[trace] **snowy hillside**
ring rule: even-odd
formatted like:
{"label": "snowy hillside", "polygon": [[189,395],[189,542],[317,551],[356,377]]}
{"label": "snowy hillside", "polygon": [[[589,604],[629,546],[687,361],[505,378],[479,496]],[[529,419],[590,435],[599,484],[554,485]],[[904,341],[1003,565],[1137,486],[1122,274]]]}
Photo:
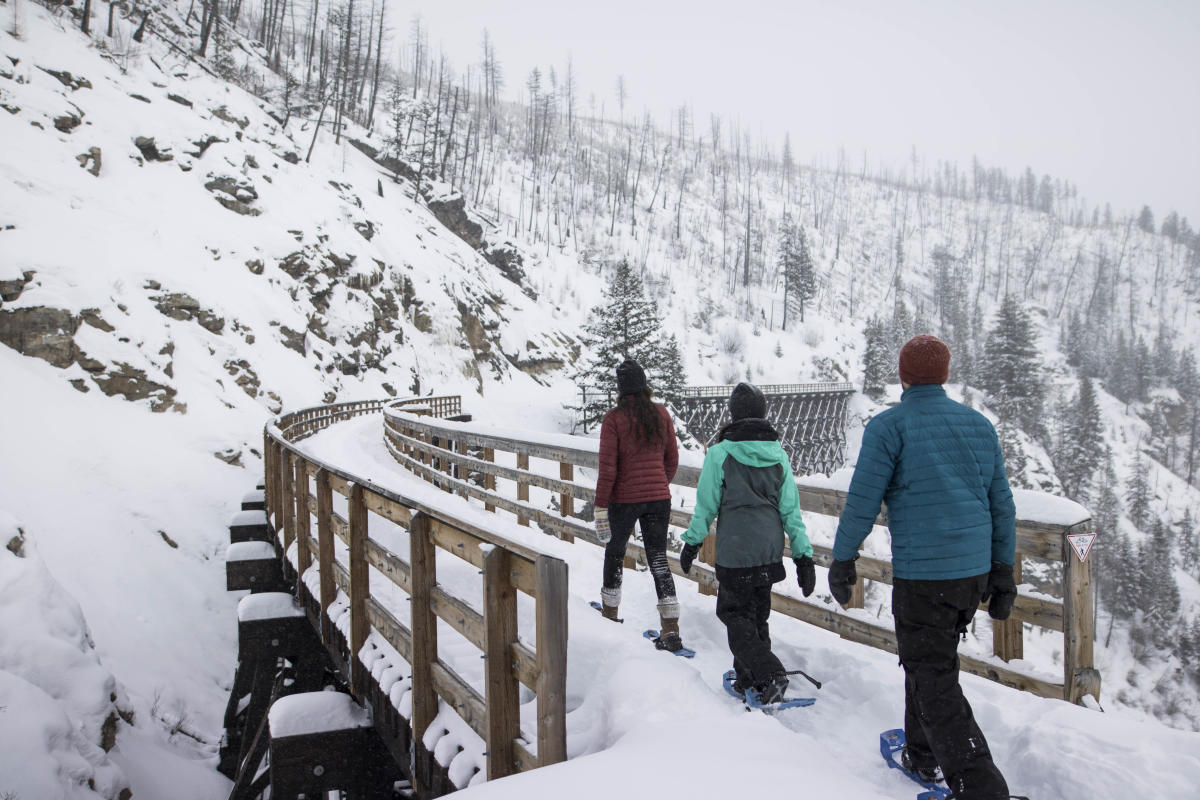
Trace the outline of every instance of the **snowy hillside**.
{"label": "snowy hillside", "polygon": [[[1079,374],[1113,359],[1117,341],[1169,339],[1176,362],[1200,346],[1196,301],[1200,272],[1190,239],[1142,230],[1133,219],[1106,220],[1059,182],[1046,205],[1020,204],[975,173],[917,162],[906,176],[882,176],[847,163],[831,169],[802,168],[720,119],[708,126],[684,116],[665,129],[577,112],[570,124],[547,86],[527,105],[483,101],[466,75],[447,123],[452,70],[443,88],[428,61],[419,77],[385,67],[373,127],[360,103],[336,136],[320,90],[291,87],[269,68],[280,52],[230,31],[207,59],[196,59],[200,20],[170,2],[115,13],[113,33],[80,34],[77,9],[12,2],[0,7],[0,196],[0,443],[1,540],[23,529],[25,560],[3,550],[4,585],[32,585],[54,610],[32,613],[23,594],[0,592],[4,637],[0,642],[5,707],[40,729],[44,748],[0,747],[1,794],[40,797],[48,785],[68,786],[63,796],[220,797],[227,789],[212,760],[236,657],[234,599],[224,593],[225,526],[241,495],[261,479],[261,426],[272,413],[318,403],[422,393],[460,393],[475,417],[531,430],[571,431],[580,331],[620,257],[635,265],[681,346],[690,384],[864,379],[869,317],[929,325],[977,361],[1004,293],[1018,294],[1034,320],[1052,408],[1073,398]],[[1127,731],[1164,754],[1189,752],[1195,742],[1159,728],[1140,712],[1192,729],[1200,718],[1194,660],[1138,635],[1140,610],[1116,620],[1102,593],[1097,658],[1110,717],[1049,705],[974,680],[1007,762],[1032,760],[1014,786],[1069,797],[1038,752],[1092,752],[1083,729],[1097,725],[1103,761],[1132,762]],[[1154,518],[1176,535],[1167,557],[1180,594],[1176,635],[1200,617],[1200,589],[1181,526],[1200,499],[1187,477],[1186,392],[1164,381],[1135,398],[1104,375],[1098,394],[1114,478],[1114,529],[1149,549]],[[581,770],[619,758],[636,775],[672,774],[690,761],[683,748],[640,763],[668,735],[731,720],[707,679],[660,660],[638,681],[649,653],[572,612],[572,647],[629,656],[608,682],[576,669],[571,678],[577,699],[595,714],[596,734],[573,730],[574,754],[609,748]],[[825,634],[800,628],[785,633],[800,657],[834,676],[850,658],[853,687],[830,686],[845,703],[873,709],[850,727],[829,703],[805,719],[807,741],[780,743],[764,720],[744,720],[746,752],[794,753],[832,789],[832,744],[894,723],[895,673],[891,659],[828,641],[810,657],[806,643]],[[794,298],[787,328],[778,256],[783,211],[804,226],[817,280],[800,324]],[[1061,490],[1051,453],[1029,433],[1017,431],[1029,485]],[[878,399],[854,398],[848,458],[851,462],[863,421],[896,396],[894,384]],[[1135,474],[1146,478],[1146,517],[1135,520],[1125,496]],[[953,392],[987,407],[977,373],[959,377]],[[71,686],[31,680],[40,665],[78,677]],[[1129,785],[1111,772],[1080,773],[1084,786]],[[699,627],[709,653],[721,652],[717,629]],[[1028,644],[1039,657],[1060,658],[1050,640]],[[635,720],[661,693],[663,714]],[[886,613],[886,596],[868,597],[870,613]],[[554,782],[567,767],[521,779]],[[146,10],[152,15],[141,42],[133,38]],[[885,790],[865,778],[862,797]],[[709,752],[690,756],[700,775]],[[1049,727],[1022,731],[1035,716]]]}

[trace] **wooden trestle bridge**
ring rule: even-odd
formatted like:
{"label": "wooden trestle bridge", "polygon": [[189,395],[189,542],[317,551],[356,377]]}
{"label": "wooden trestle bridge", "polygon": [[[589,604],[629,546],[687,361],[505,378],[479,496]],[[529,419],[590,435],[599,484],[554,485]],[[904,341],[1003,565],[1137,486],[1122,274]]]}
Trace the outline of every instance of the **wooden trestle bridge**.
{"label": "wooden trestle bridge", "polygon": [[[563,560],[504,536],[475,508],[413,485],[410,495],[309,455],[298,443],[330,425],[365,414],[380,416],[380,436],[397,462],[427,484],[482,504],[485,510],[582,546],[597,545],[592,526],[576,516],[576,506],[595,499],[591,481],[577,481],[576,470],[598,466],[596,440],[531,433],[521,439],[494,435],[462,415],[458,396],[326,405],[276,417],[265,428],[265,480],[230,523],[227,588],[252,592],[238,603],[239,661],[226,715],[219,768],[235,781],[231,798],[293,798],[340,790],[349,798],[434,797],[464,786],[475,771],[452,773],[450,764],[460,747],[444,747],[450,729],[463,723],[482,739],[488,780],[564,761],[567,756],[566,706],[568,569]],[[1100,693],[1100,675],[1092,666],[1093,606],[1091,563],[1072,548],[1071,539],[1091,533],[1085,516],[1070,523],[1023,520],[1017,522],[1018,573],[1023,559],[1060,563],[1061,598],[1021,593],[1009,621],[993,624],[993,658],[960,657],[962,669],[1014,688],[1071,702]],[[862,643],[895,653],[895,634],[889,626],[792,596],[773,593],[773,610]],[[1004,662],[1022,658],[1023,623],[1062,632],[1062,681]],[[470,679],[456,671],[438,637],[439,620],[480,651],[484,667]],[[801,506],[806,513],[838,515],[845,493],[799,481]],[[453,567],[456,558],[471,564],[480,584],[465,597],[439,582],[438,566]],[[683,575],[673,554],[668,557],[673,573],[715,594],[711,536],[689,575]],[[857,563],[861,579],[891,583],[890,562],[862,556]],[[530,502],[530,486],[555,496],[558,508]],[[699,470],[684,466],[675,484],[695,488]],[[686,527],[691,514],[676,508],[671,525]],[[641,546],[630,541],[629,561],[645,561]],[[828,566],[831,550],[817,546],[814,560]],[[522,685],[536,713],[521,715]]]}
{"label": "wooden trestle bridge", "polygon": [[[844,465],[846,410],[847,401],[855,392],[854,385],[846,383],[817,383],[813,384],[770,384],[757,386],[766,397],[767,415],[780,434],[781,444],[789,456],[793,472],[797,475],[816,473],[828,474]],[[702,443],[709,444],[722,427],[730,421],[727,405],[733,387],[729,386],[686,387],[672,406],[690,434]]]}

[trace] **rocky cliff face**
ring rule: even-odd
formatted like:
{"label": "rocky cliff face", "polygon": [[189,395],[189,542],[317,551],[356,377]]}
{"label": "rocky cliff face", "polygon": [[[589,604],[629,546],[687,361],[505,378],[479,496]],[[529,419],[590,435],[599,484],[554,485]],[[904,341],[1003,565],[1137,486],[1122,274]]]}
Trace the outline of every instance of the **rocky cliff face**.
{"label": "rocky cliff face", "polygon": [[143,403],[150,411],[186,413],[199,402],[239,406],[250,400],[267,411],[340,397],[411,391],[418,386],[477,391],[525,372],[540,378],[567,362],[575,348],[573,334],[532,311],[535,294],[516,245],[491,241],[484,222],[443,186],[426,182],[420,199],[411,199],[411,187],[381,177],[405,180],[410,167],[390,161],[358,135],[338,143],[322,131],[311,164],[300,160],[311,132],[283,126],[264,103],[185,65],[164,72],[150,45],[118,69],[109,60],[6,38],[1,47],[0,91],[7,111],[0,123],[13,155],[5,168],[12,181],[0,232],[0,343],[27,357],[45,360],[76,388]]}

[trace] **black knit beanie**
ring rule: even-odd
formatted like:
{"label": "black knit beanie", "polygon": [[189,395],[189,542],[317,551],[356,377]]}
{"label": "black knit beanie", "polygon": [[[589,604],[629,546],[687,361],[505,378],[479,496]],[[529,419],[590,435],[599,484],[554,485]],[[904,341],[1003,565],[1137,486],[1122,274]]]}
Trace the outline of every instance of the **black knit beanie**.
{"label": "black knit beanie", "polygon": [[637,362],[632,360],[626,360],[616,368],[616,376],[619,394],[622,395],[638,393],[648,388],[645,372]]}
{"label": "black knit beanie", "polygon": [[729,400],[729,409],[732,420],[737,421],[747,418],[764,418],[766,414],[766,403],[764,395],[756,386],[742,381],[734,388]]}

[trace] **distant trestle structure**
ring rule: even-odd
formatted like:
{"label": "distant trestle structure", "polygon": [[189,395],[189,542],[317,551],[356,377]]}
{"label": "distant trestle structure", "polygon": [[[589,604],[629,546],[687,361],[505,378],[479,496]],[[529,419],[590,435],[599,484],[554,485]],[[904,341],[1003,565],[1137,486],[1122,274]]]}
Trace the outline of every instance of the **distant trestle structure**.
{"label": "distant trestle structure", "polygon": [[[782,447],[788,453],[794,474],[829,473],[844,465],[846,405],[855,388],[847,383],[761,385],[757,387],[766,395],[767,415],[780,434]],[[733,387],[729,386],[688,387],[673,405],[677,414],[691,435],[704,444],[709,444],[721,428],[730,421],[727,402]]]}

